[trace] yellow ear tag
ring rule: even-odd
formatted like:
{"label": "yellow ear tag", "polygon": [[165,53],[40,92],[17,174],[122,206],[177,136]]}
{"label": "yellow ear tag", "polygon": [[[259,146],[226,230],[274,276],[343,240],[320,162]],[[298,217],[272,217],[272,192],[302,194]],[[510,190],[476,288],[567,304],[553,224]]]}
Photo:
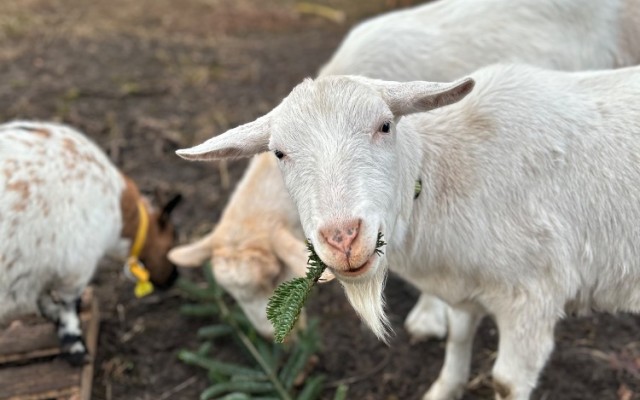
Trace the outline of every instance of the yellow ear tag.
{"label": "yellow ear tag", "polygon": [[134,293],[137,298],[141,298],[148,295],[152,293],[154,289],[152,283],[150,282],[144,282],[140,281],[135,285],[134,292]]}
{"label": "yellow ear tag", "polygon": [[134,293],[137,298],[140,298],[148,295],[153,292],[154,288],[152,283],[149,280],[149,272],[137,258],[133,257],[128,260],[129,271],[136,280],[136,284],[134,289]]}

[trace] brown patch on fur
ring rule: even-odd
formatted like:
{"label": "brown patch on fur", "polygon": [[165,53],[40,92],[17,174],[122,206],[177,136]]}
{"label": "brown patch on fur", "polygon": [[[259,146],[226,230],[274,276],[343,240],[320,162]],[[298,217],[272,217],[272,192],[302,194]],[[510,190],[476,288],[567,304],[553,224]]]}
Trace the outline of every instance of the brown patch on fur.
{"label": "brown patch on fur", "polygon": [[22,212],[26,210],[28,205],[27,202],[23,201],[19,201],[21,202],[13,203],[13,205],[11,208],[12,211],[18,212]]}
{"label": "brown patch on fur", "polygon": [[105,166],[96,159],[92,154],[88,153],[84,153],[79,155],[80,159],[87,162],[88,163],[96,165],[102,172],[105,172]]}
{"label": "brown patch on fur", "polygon": [[15,142],[20,143],[26,147],[32,147],[33,145],[33,143],[31,141],[22,139],[22,138],[17,137],[13,137],[12,141],[13,140]]}
{"label": "brown patch on fur", "polygon": [[76,142],[70,138],[65,137],[62,142],[62,146],[64,150],[68,155],[64,160],[65,164],[65,168],[69,170],[74,169],[77,163],[80,154],[77,148]]}
{"label": "brown patch on fur", "polygon": [[[168,280],[174,271],[174,267],[167,258],[166,255],[174,243],[174,232],[173,228],[170,224],[165,227],[161,227],[159,221],[160,216],[158,212],[150,210],[146,203],[147,202],[143,202],[147,210],[149,223],[146,240],[140,255],[140,258],[145,262],[150,274],[151,280],[156,284],[163,284]],[[138,202],[141,201],[141,195],[137,186],[131,179],[123,175],[125,186],[121,196],[120,206],[122,213],[122,231],[121,236],[130,240],[132,246],[138,229],[140,218],[138,208]]]}
{"label": "brown patch on fur", "polygon": [[[86,153],[79,151],[77,143],[73,139],[69,138],[64,138],[62,145],[63,149],[70,155],[66,160],[65,167],[69,169],[73,169],[78,162],[84,162],[95,165],[103,172],[105,172],[106,168],[94,155],[90,153]],[[83,179],[85,175],[78,175],[77,179]]]}
{"label": "brown patch on fur", "polygon": [[[64,161],[66,170],[74,170],[78,164],[86,165],[87,164],[94,164],[102,173],[106,172],[107,168],[103,162],[102,162],[89,152],[81,152],[78,148],[77,142],[76,142],[70,138],[64,138],[62,146],[64,150],[68,155]],[[86,177],[86,169],[82,168],[76,175],[67,174],[62,178],[63,182],[67,182],[71,180],[78,180],[83,181]]]}
{"label": "brown patch on fur", "polygon": [[9,159],[4,161],[5,166],[3,170],[4,176],[5,174],[6,179],[9,179],[15,172],[18,168],[18,162],[13,159]]}
{"label": "brown patch on fur", "polygon": [[120,201],[122,216],[122,229],[121,236],[131,240],[132,242],[135,238],[139,222],[139,217],[137,203],[141,196],[138,188],[132,180],[125,176],[123,176],[125,187],[122,193]]}
{"label": "brown patch on fur", "polygon": [[30,132],[44,139],[50,138],[52,136],[51,132],[47,130],[42,128],[40,128],[36,129],[30,130]]}
{"label": "brown patch on fur", "polygon": [[65,150],[74,156],[77,156],[79,153],[77,147],[76,142],[70,138],[66,137],[63,139],[63,143],[62,145]]}
{"label": "brown patch on fur", "polygon": [[27,208],[30,195],[30,183],[24,180],[20,180],[6,185],[6,189],[9,191],[13,191],[18,193],[21,199],[13,205],[12,209],[17,212],[23,211]]}
{"label": "brown patch on fur", "polygon": [[507,400],[510,396],[512,391],[510,386],[502,382],[494,377],[492,380],[492,385],[495,392],[499,397],[501,399]]}

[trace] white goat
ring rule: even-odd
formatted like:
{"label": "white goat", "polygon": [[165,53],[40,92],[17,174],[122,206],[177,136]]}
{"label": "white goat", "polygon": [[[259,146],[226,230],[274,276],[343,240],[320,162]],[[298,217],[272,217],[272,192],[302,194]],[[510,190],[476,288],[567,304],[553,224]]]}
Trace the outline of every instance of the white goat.
{"label": "white goat", "polygon": [[[468,78],[451,83],[412,82],[402,83],[347,76],[326,77],[302,82],[273,111],[255,121],[229,131],[191,149],[177,151],[184,158],[200,160],[252,155],[269,149],[276,154],[287,187],[299,211],[304,232],[312,241],[318,254],[340,280],[353,307],[378,336],[384,339],[387,332],[382,293],[387,266],[423,291],[434,294],[456,308],[442,372],[424,398],[430,400],[459,398],[468,378],[473,334],[483,313],[494,316],[500,333],[498,356],[493,371],[497,399],[527,400],[553,347],[554,325],[568,311],[640,311],[640,158],[640,68],[578,73],[556,72],[525,66],[495,66],[482,69]],[[388,243],[381,258],[374,252],[379,231]],[[414,201],[414,183],[422,180],[422,194]]]}
{"label": "white goat", "polygon": [[[5,323],[18,315],[37,311],[58,324],[58,332],[64,356],[75,365],[85,360],[86,349],[82,339],[76,305],[80,295],[93,275],[99,260],[107,253],[122,258],[130,254],[135,265],[133,273],[140,281],[141,288],[148,290],[149,280],[160,287],[169,284],[176,278],[176,268],[165,257],[174,240],[173,228],[168,216],[180,198],[174,198],[160,212],[156,211],[142,198],[135,184],[119,172],[98,147],[77,131],[59,124],[17,121],[0,126],[0,323]],[[136,262],[138,258],[147,262],[148,270]]]}
{"label": "white goat", "polygon": [[[362,75],[374,78],[402,81],[417,80],[441,81],[454,79],[493,62],[518,61],[555,69],[574,70],[618,67],[640,63],[640,2],[636,0],[617,0],[594,2],[579,0],[443,0],[383,15],[362,23],[353,29],[330,60],[321,70],[320,75]],[[303,273],[307,253],[298,233],[298,221],[290,215],[294,205],[281,192],[283,185],[280,175],[275,170],[269,155],[260,155],[253,161],[216,228],[211,234],[193,244],[179,247],[170,253],[171,260],[181,266],[201,265],[204,260],[212,258],[214,271],[220,282],[239,302],[257,329],[267,337],[274,331],[266,318],[264,305],[276,286],[284,277]],[[447,329],[445,304],[424,293],[404,323],[414,339],[445,336]],[[282,245],[290,250],[287,257],[273,247],[279,244],[271,232],[291,228]],[[256,249],[260,251],[264,273],[253,262],[245,265],[246,253],[254,253]],[[262,220],[264,202],[268,202],[269,220]]]}

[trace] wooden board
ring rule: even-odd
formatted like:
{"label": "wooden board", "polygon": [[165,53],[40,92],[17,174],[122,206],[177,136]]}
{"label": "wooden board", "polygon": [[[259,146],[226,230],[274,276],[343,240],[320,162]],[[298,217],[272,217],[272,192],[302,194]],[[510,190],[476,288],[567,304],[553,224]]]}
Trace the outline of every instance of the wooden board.
{"label": "wooden board", "polygon": [[[22,324],[0,332],[0,400],[42,400],[46,399],[67,400],[90,400],[93,374],[93,360],[82,367],[73,367],[61,359],[54,357],[60,352],[54,324],[40,318],[24,320]],[[89,287],[83,295],[83,308],[80,315],[85,341],[91,355],[95,357],[99,327],[99,309],[97,300],[93,296],[93,291]]]}

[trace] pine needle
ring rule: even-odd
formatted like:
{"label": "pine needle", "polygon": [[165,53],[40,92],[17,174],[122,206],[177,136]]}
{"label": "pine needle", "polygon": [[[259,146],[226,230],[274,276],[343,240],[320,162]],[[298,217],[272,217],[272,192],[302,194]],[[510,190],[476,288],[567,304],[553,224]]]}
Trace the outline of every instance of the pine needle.
{"label": "pine needle", "polygon": [[[305,277],[297,278],[280,284],[276,289],[273,296],[270,297],[267,307],[267,317],[274,327],[274,338],[276,342],[282,343],[287,335],[291,332],[299,317],[302,309],[312,288],[317,282],[327,267],[316,253],[313,246],[309,240],[306,240],[307,248],[310,254],[308,261],[308,269]],[[382,233],[379,231],[377,239],[375,252],[379,256],[383,254],[381,247],[387,244],[382,239]]]}

